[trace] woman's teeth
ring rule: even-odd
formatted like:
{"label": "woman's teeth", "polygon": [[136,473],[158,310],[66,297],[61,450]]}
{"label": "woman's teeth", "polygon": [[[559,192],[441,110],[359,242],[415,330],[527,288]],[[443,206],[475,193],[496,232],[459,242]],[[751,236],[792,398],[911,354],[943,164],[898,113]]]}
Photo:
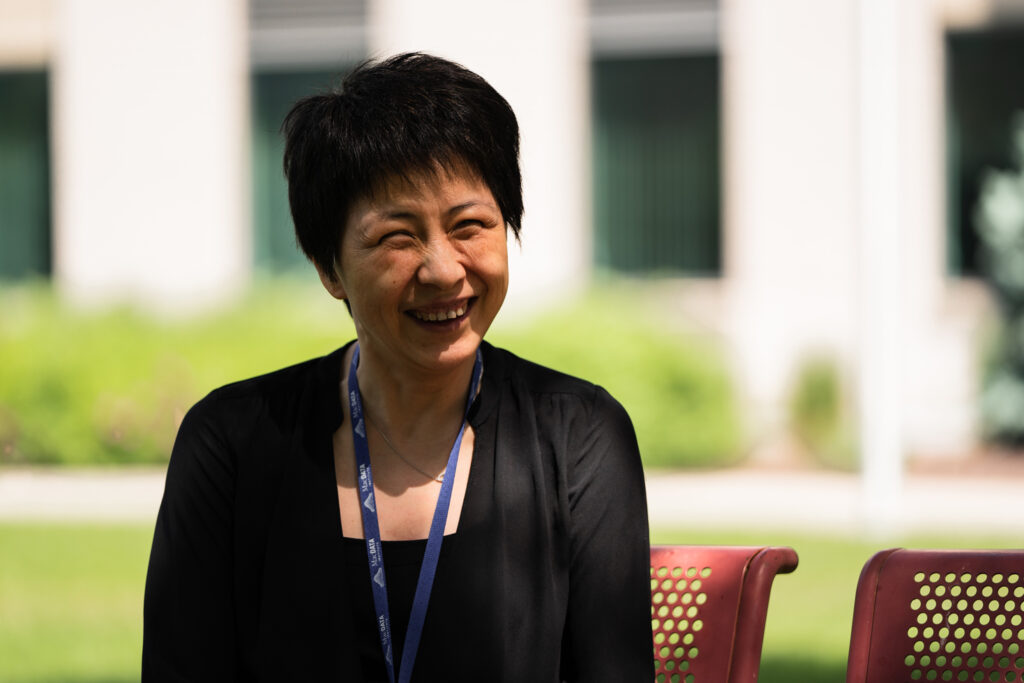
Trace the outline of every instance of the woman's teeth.
{"label": "woman's teeth", "polygon": [[427,312],[413,311],[413,315],[418,319],[425,321],[443,321],[457,318],[465,314],[466,310],[466,304],[462,304],[460,307],[446,311]]}

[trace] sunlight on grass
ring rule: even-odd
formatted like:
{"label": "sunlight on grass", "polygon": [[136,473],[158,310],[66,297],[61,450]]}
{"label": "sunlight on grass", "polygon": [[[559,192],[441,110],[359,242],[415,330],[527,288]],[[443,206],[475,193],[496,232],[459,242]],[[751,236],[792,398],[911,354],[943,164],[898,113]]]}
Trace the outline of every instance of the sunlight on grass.
{"label": "sunlight on grass", "polygon": [[103,525],[0,524],[0,680],[10,683],[47,682],[91,683],[138,680],[141,652],[142,596],[152,528],[148,525]]}

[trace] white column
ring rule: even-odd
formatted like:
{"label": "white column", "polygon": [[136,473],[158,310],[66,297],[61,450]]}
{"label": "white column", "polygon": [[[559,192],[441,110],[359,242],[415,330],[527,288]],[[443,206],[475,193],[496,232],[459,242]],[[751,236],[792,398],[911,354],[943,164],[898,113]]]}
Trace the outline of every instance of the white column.
{"label": "white column", "polygon": [[785,428],[787,398],[801,360],[811,353],[834,355],[842,373],[856,350],[856,231],[857,187],[856,102],[857,85],[855,0],[722,0],[724,151],[724,272],[729,304],[729,331],[739,383],[757,447],[770,447]]}
{"label": "white column", "polygon": [[244,0],[58,0],[57,41],[53,70],[53,110],[55,218],[55,277],[62,291],[78,301],[125,299],[163,308],[195,308],[230,295],[246,282],[251,260],[248,221],[248,133],[246,7]]}
{"label": "white column", "polygon": [[849,386],[857,392],[868,507],[879,512],[897,498],[905,455],[963,455],[972,443],[981,296],[946,277],[944,195],[943,12],[988,4],[983,0],[723,0],[725,265],[735,363],[758,440],[769,440],[780,430],[795,365],[803,353],[823,349],[837,354]]}
{"label": "white column", "polygon": [[520,122],[525,208],[521,250],[510,244],[511,283],[506,309],[527,309],[550,304],[577,292],[585,284],[591,262],[589,176],[589,63],[584,0],[430,0],[369,0],[369,38],[371,55],[378,57],[417,49],[455,60],[486,78],[510,103]]}
{"label": "white column", "polygon": [[861,302],[859,384],[860,426],[859,431],[866,512],[870,518],[880,522],[890,516],[898,500],[902,469],[902,365],[904,291],[901,271],[904,236],[901,113],[900,5],[889,0],[860,0],[858,60],[860,68],[859,147]]}
{"label": "white column", "polygon": [[903,415],[905,455],[919,457],[961,457],[972,450],[977,442],[977,395],[987,320],[991,314],[984,283],[952,277],[947,273],[946,174],[946,130],[944,93],[945,69],[943,15],[964,29],[983,21],[989,9],[988,0],[904,0],[900,4],[899,31],[901,190],[902,233],[905,241],[902,253],[903,303],[904,366]]}

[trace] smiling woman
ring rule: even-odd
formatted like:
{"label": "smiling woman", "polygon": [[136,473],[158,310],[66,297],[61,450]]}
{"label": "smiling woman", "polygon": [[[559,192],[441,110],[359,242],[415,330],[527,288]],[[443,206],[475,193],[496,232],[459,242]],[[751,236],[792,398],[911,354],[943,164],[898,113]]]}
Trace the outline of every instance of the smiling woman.
{"label": "smiling woman", "polygon": [[407,378],[412,373],[445,373],[471,359],[502,304],[509,283],[505,228],[501,213],[487,185],[466,170],[437,169],[432,173],[391,181],[372,196],[361,199],[352,206],[342,238],[338,266],[329,272],[319,267],[321,280],[332,296],[349,301],[365,361],[393,368]]}
{"label": "smiling woman", "polygon": [[518,239],[522,210],[517,121],[508,103],[479,76],[449,61],[417,53],[358,66],[335,92],[297,102],[285,122],[285,167],[296,234],[328,293],[347,304],[358,338],[327,356],[216,390],[191,409],[177,436],[153,543],[146,589],[143,680],[523,681],[649,681],[653,678],[648,585],[648,531],[643,477],[632,424],[621,406],[599,386],[535,365],[483,341],[508,288],[507,230]]}

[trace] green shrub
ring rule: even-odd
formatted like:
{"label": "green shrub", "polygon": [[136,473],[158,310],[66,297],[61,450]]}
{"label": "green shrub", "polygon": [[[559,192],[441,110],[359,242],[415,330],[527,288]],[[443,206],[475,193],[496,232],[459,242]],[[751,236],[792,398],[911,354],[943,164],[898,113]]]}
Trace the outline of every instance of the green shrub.
{"label": "green shrub", "polygon": [[[355,335],[346,310],[315,285],[275,279],[256,285],[242,303],[230,309],[174,322],[159,320],[128,308],[81,313],[60,304],[45,287],[21,287],[0,291],[0,463],[64,463],[77,464],[158,463],[166,461],[178,425],[186,409],[214,387],[327,353]],[[635,423],[644,460],[652,466],[708,465],[728,463],[739,451],[739,433],[732,392],[721,360],[714,351],[685,338],[658,331],[655,322],[631,310],[627,302],[591,297],[582,303],[523,324],[504,325],[488,338],[524,357],[600,383],[625,405]]]}
{"label": "green shrub", "polygon": [[982,246],[982,271],[993,291],[1000,310],[1000,331],[987,365],[980,407],[983,433],[988,440],[1018,448],[1024,444],[1024,112],[1016,117],[1013,156],[1016,169],[988,172],[982,180],[981,195],[975,218],[976,227]]}
{"label": "green shrub", "polygon": [[645,465],[657,467],[701,467],[727,465],[737,460],[740,453],[740,430],[734,395],[722,358],[713,348],[688,337],[663,331],[664,323],[636,309],[636,299],[604,293],[592,295],[576,305],[546,314],[526,325],[509,329],[499,325],[490,339],[521,356],[601,385],[623,404],[633,420]]}
{"label": "green shrub", "polygon": [[130,308],[84,312],[65,307],[43,286],[0,289],[0,454],[0,463],[73,464],[154,463],[166,461],[178,425],[187,408],[214,387],[325,353],[353,335],[347,313],[322,292],[287,280],[258,285],[239,307],[178,322],[160,321]]}
{"label": "green shrub", "polygon": [[844,394],[840,372],[834,359],[822,356],[815,356],[807,358],[799,367],[788,404],[790,430],[807,448],[816,459],[824,464],[851,470],[856,467],[856,450],[853,444],[853,432]]}

